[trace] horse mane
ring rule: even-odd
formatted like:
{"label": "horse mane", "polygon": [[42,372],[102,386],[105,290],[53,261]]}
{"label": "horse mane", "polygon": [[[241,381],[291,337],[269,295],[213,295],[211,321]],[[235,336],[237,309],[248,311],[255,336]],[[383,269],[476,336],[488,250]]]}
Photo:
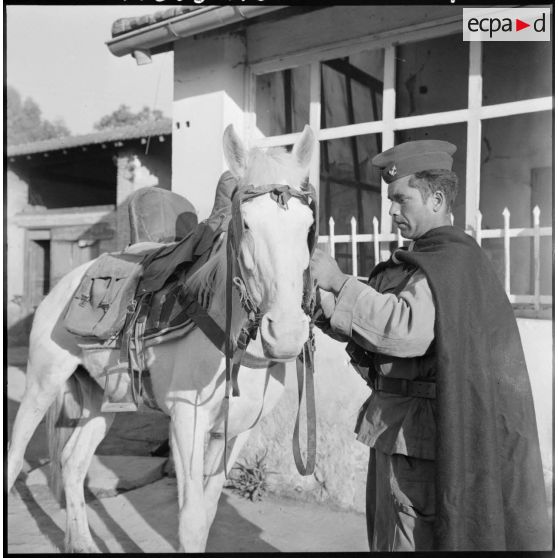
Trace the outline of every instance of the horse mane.
{"label": "horse mane", "polygon": [[285,181],[293,188],[300,189],[303,182],[307,175],[307,170],[296,164],[291,155],[284,147],[276,147],[265,150],[258,148],[252,148],[249,152],[247,158],[247,171],[240,181],[246,185],[259,186],[265,184],[279,183]]}
{"label": "horse mane", "polygon": [[221,282],[225,280],[227,267],[226,256],[226,242],[221,238],[217,241],[220,243],[217,247],[213,255],[195,272],[188,278],[184,285],[187,291],[188,291],[197,297],[197,301],[207,310],[211,304],[214,293],[220,288]]}

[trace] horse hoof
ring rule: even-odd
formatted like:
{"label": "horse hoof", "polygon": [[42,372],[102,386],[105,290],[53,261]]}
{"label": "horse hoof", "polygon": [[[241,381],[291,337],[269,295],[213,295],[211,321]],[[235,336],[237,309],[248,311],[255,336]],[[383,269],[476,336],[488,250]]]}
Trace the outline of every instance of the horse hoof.
{"label": "horse hoof", "polygon": [[101,553],[99,549],[95,544],[91,542],[92,543],[76,544],[70,544],[65,546],[65,553],[96,553],[94,554]]}

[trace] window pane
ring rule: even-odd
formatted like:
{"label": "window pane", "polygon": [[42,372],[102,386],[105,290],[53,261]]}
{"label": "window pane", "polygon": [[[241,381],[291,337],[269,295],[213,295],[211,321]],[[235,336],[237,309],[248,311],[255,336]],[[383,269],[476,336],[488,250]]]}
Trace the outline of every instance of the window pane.
{"label": "window pane", "polygon": [[322,124],[322,128],[334,127],[370,121],[382,120],[383,72],[384,53],[382,49],[373,51],[367,51],[346,57],[328,61],[321,64],[322,86]]}
{"label": "window pane", "polygon": [[300,67],[256,76],[256,96],[255,101],[256,125],[265,136],[279,135],[301,131],[309,120],[310,88],[310,69],[308,65]]}
{"label": "window pane", "polygon": [[[350,234],[350,221],[353,216],[357,221],[357,233],[369,233],[373,232],[372,221],[375,216],[380,220],[381,209],[381,179],[379,170],[371,164],[372,158],[381,151],[381,134],[371,134],[361,136],[325,141],[321,142],[320,207],[320,234],[328,234],[329,230],[328,226],[329,218],[333,217],[335,224],[335,234]],[[361,243],[359,247],[359,257],[358,274],[367,276],[373,264],[373,243]],[[344,273],[352,273],[351,245],[345,244],[336,244],[336,257]]]}
{"label": "window pane", "polygon": [[550,42],[483,42],[482,46],[483,104],[487,105],[552,95],[552,47]]}
{"label": "window pane", "polygon": [[398,46],[396,50],[396,116],[400,117],[467,108],[469,45],[463,42],[461,34],[432,39]]}
{"label": "window pane", "polygon": [[466,187],[465,183],[466,163],[466,137],[467,132],[465,123],[455,124],[408,130],[397,131],[395,137],[396,141],[396,145],[403,142],[428,139],[448,141],[456,145],[457,149],[453,156],[453,165],[452,170],[458,175],[458,194],[453,206],[454,224],[463,228],[465,224],[465,201]]}
{"label": "window pane", "polygon": [[[541,225],[551,225],[552,213],[552,121],[550,112],[541,112],[487,120],[482,122],[482,144],[480,209],[483,216],[483,229],[501,229],[504,225],[502,213],[506,206],[510,212],[510,224],[511,228],[532,226],[532,210],[537,204],[541,210]],[[532,254],[532,238],[516,238],[510,240],[511,294],[530,294],[534,293]],[[551,245],[549,239],[542,239],[541,244],[541,294],[550,294],[552,257]],[[504,245],[501,239],[483,241],[483,246],[488,252],[502,280],[504,280]]]}

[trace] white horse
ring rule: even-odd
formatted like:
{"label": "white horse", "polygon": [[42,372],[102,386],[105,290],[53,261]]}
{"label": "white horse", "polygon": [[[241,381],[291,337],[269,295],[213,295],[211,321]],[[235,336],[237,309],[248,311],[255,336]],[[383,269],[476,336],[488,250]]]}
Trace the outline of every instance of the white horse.
{"label": "white horse", "polygon": [[[62,326],[62,314],[91,262],[74,270],[62,278],[37,308],[30,337],[25,393],[15,419],[8,455],[7,488],[11,489],[22,467],[25,450],[35,429],[50,408],[47,423],[52,450],[51,461],[65,495],[67,515],[65,549],[69,552],[98,552],[87,522],[83,484],[92,456],[113,422],[114,413],[101,413],[104,379],[101,374],[114,362],[114,351],[83,351],[77,344],[84,341],[70,333]],[[308,235],[314,220],[312,210],[298,196],[289,199],[287,211],[268,195],[261,195],[245,202],[241,207],[244,229],[238,250],[238,264],[248,290],[263,315],[256,340],[250,343],[237,376],[241,395],[230,400],[228,431],[228,468],[234,463],[252,428],[276,404],[284,389],[286,362],[294,360],[301,351],[309,332],[309,318],[302,310],[303,274],[309,263]],[[198,328],[186,336],[150,347],[145,351],[157,405],[170,416],[170,442],[176,470],[179,508],[179,537],[181,550],[203,553],[224,481],[224,356]],[[288,185],[299,191],[303,188],[315,142],[311,129],[307,125],[290,153],[282,149],[247,151],[230,125],[224,133],[224,151],[230,170],[238,178],[240,186]],[[209,315],[224,329],[225,323],[226,242],[223,241],[215,256],[191,277],[191,285],[204,288],[211,296]],[[71,394],[79,402],[80,418],[75,427],[61,428],[54,425],[60,412],[70,416]],[[237,335],[247,315],[236,292],[233,299],[232,332]]]}

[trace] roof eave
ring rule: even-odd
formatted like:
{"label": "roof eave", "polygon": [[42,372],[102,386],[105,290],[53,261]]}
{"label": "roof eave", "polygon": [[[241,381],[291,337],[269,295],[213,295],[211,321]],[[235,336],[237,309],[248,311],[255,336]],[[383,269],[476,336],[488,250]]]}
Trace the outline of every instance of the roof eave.
{"label": "roof eave", "polygon": [[116,56],[123,56],[137,52],[149,55],[150,50],[174,41],[201,33],[217,29],[228,25],[263,15],[267,13],[288,7],[289,6],[250,6],[208,6],[120,35],[106,42],[110,52]]}

